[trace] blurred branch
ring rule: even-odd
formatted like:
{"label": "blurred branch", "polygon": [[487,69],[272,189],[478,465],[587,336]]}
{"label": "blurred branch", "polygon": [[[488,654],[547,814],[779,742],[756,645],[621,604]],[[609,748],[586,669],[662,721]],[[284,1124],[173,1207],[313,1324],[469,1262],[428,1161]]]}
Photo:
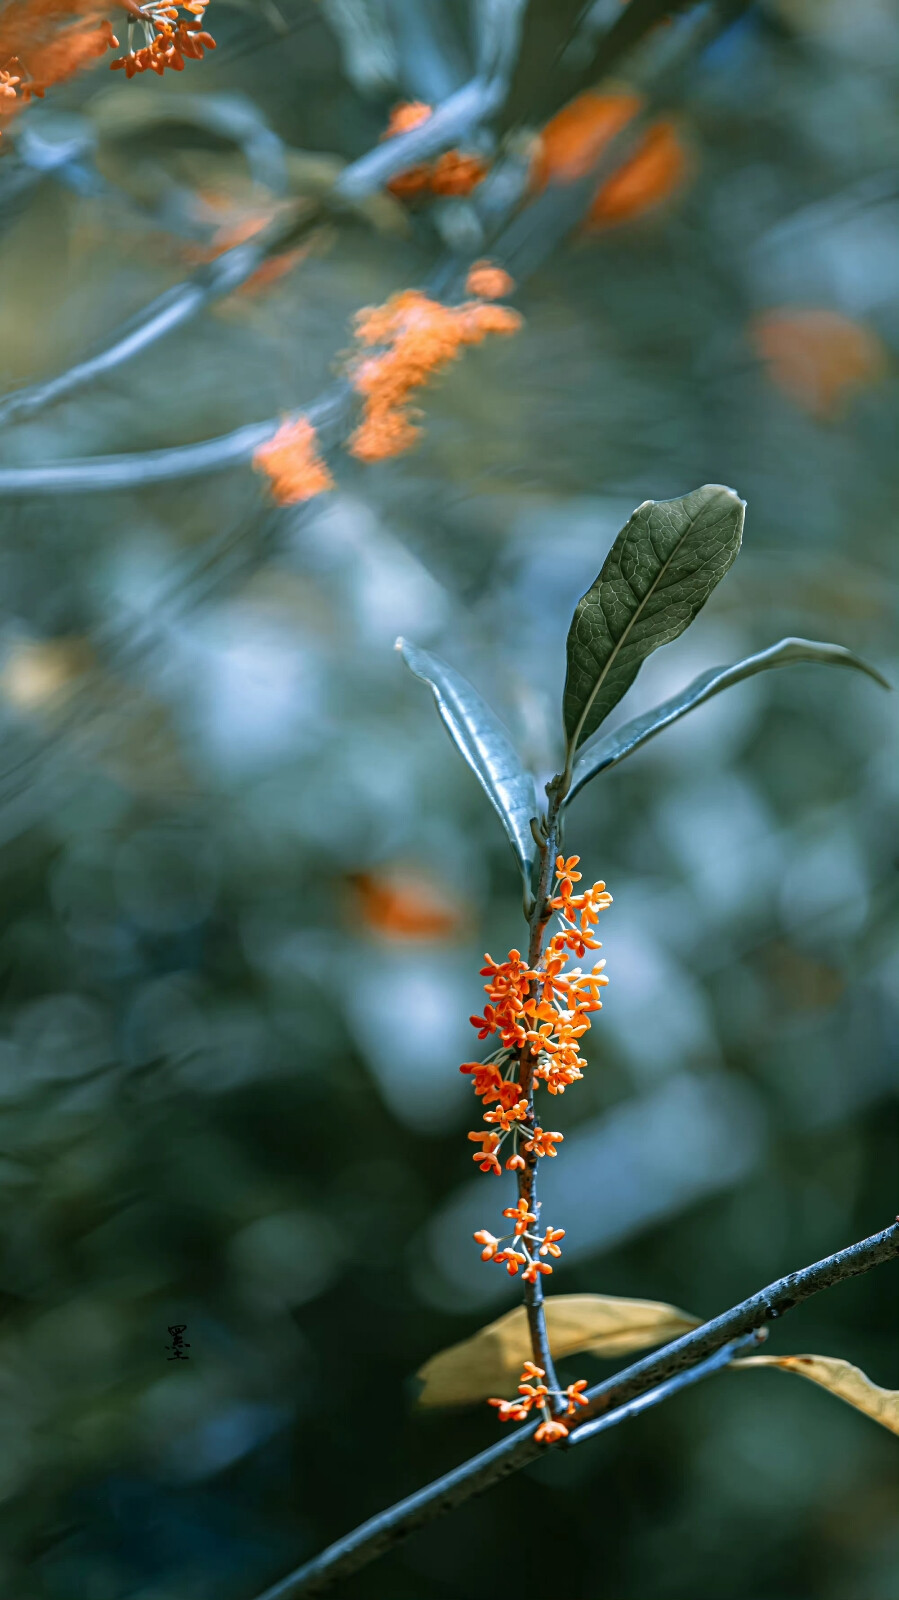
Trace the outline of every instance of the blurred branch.
{"label": "blurred branch", "polygon": [[477,71],[481,76],[510,78],[516,62],[520,46],[522,26],[528,0],[475,0],[475,19]]}
{"label": "blurred branch", "polygon": [[504,106],[510,78],[517,58],[525,0],[478,0],[475,22],[476,74],[441,102],[426,122],[381,144],[345,169],[335,185],[336,197],[356,200],[378,189],[397,174],[452,147]]}
{"label": "blurred branch", "polygon": [[334,187],[337,197],[356,200],[382,187],[397,174],[455,145],[501,106],[505,97],[505,84],[501,77],[490,79],[475,77],[444,101],[424,123],[406,133],[396,135],[377,146],[344,170]]}
{"label": "blurred branch", "polygon": [[[690,8],[692,0],[630,0],[626,6],[602,4],[602,0],[594,0],[586,8],[561,55],[561,65],[576,67],[576,73],[567,86],[569,92],[589,87],[600,77],[605,75],[636,45],[661,23]],[[597,25],[609,22],[598,31]]]}
{"label": "blurred branch", "polygon": [[328,23],[340,41],[344,72],[362,94],[382,93],[393,88],[397,80],[399,65],[395,43],[384,17],[382,7],[367,0],[321,0],[321,9]]}
{"label": "blurred branch", "polygon": [[204,265],[186,281],[171,288],[155,300],[99,352],[49,380],[13,392],[0,400],[0,424],[32,415],[131,359],[182,325],[207,306],[238,289],[270,256],[294,245],[318,223],[321,214],[317,205],[311,213],[286,225],[283,220],[252,241],[243,242],[226,251],[212,262]]}
{"label": "blurred branch", "polygon": [[399,82],[407,97],[433,104],[442,103],[457,91],[471,75],[471,57],[467,53],[454,23],[453,10],[444,0],[382,0],[397,52]]}
{"label": "blurred branch", "polygon": [[727,1367],[736,1356],[765,1342],[768,1336],[767,1329],[761,1327],[724,1345],[711,1356],[626,1403],[578,1427],[569,1437],[569,1445],[579,1444],[646,1410],[706,1377]]}
{"label": "blurred branch", "polygon": [[[50,495],[138,488],[226,469],[251,459],[258,447],[274,435],[283,419],[276,418],[244,426],[224,435],[187,446],[60,462],[47,466],[0,468],[0,492],[11,495],[37,492]],[[291,415],[291,421],[302,415],[314,425],[323,449],[333,448],[345,437],[351,393],[348,383],[335,384],[310,405]]]}
{"label": "blurred branch", "polygon": [[544,1446],[535,1442],[533,1426],[526,1426],[362,1525],[260,1595],[256,1600],[299,1600],[303,1596],[319,1594],[396,1545],[401,1539],[540,1457],[545,1449],[566,1449],[661,1400],[684,1386],[681,1375],[703,1376],[729,1361],[732,1342],[751,1336],[801,1302],[843,1280],[868,1271],[899,1255],[899,1218],[896,1224],[825,1259],[780,1279],[729,1310],[588,1391],[589,1403],[581,1423],[562,1445]]}

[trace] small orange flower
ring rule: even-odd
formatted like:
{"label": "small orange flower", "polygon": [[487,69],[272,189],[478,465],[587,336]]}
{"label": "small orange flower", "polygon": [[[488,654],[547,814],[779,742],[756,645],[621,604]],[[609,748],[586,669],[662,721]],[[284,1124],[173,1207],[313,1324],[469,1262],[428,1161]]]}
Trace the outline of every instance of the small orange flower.
{"label": "small orange flower", "polygon": [[552,1419],[543,1422],[537,1430],[534,1437],[538,1442],[554,1443],[568,1436],[569,1430],[560,1420]]}
{"label": "small orange flower", "polygon": [[542,1257],[548,1253],[555,1257],[560,1257],[562,1252],[556,1241],[565,1236],[565,1230],[547,1227],[546,1231],[540,1246],[539,1253]]}
{"label": "small orange flower", "polygon": [[505,1208],[502,1214],[507,1217],[515,1219],[515,1234],[519,1236],[526,1232],[530,1224],[536,1222],[537,1218],[529,1209],[526,1199],[520,1198],[514,1207]]}
{"label": "small orange flower", "polygon": [[515,1276],[518,1272],[520,1267],[526,1264],[527,1258],[523,1253],[512,1250],[504,1250],[496,1253],[494,1260],[498,1263],[504,1263],[509,1274]]}
{"label": "small orange flower", "polygon": [[417,164],[395,175],[387,184],[387,190],[399,199],[409,199],[428,190],[430,179],[430,168],[425,164]]}
{"label": "small orange flower", "polygon": [[496,1019],[493,1007],[488,1005],[485,1009],[484,1016],[472,1015],[469,1020],[478,1031],[478,1039],[483,1039],[489,1034],[496,1031]]}
{"label": "small orange flower", "polygon": [[500,1421],[505,1422],[511,1420],[519,1421],[525,1420],[528,1414],[529,1407],[518,1402],[494,1398],[490,1398],[487,1403],[498,1408]]}
{"label": "small orange flower", "polygon": [[[411,131],[429,119],[432,114],[432,107],[425,102],[402,102],[393,107],[386,128],[380,138],[384,140]],[[387,185],[388,190],[400,199],[410,198],[428,189],[430,180],[430,166],[422,162],[395,175]]]}
{"label": "small orange flower", "polygon": [[15,58],[10,58],[7,62],[6,68],[0,71],[0,98],[14,100],[16,99],[16,86],[21,83],[21,74],[16,74],[9,69],[19,64]]}
{"label": "small orange flower", "polygon": [[538,1157],[554,1157],[558,1151],[553,1147],[564,1139],[561,1133],[545,1131],[539,1127],[534,1129],[533,1137],[522,1146],[527,1153],[535,1152]]}
{"label": "small orange flower", "polygon": [[494,1063],[483,1064],[479,1063],[462,1063],[459,1069],[461,1073],[472,1076],[475,1093],[478,1097],[488,1101],[498,1098],[497,1090],[502,1081],[502,1077],[499,1067]]}
{"label": "small orange flower", "polygon": [[459,196],[469,194],[486,176],[487,166],[479,157],[456,150],[449,150],[437,159],[430,171],[430,188],[436,195]]}
{"label": "small orange flower", "polygon": [[466,292],[480,299],[491,300],[505,298],[515,290],[515,282],[506,271],[487,260],[481,260],[474,263],[470,269],[466,281]]}
{"label": "small orange flower", "polygon": [[504,1132],[508,1132],[514,1124],[523,1121],[528,1115],[528,1103],[527,1099],[521,1099],[508,1109],[501,1106],[484,1114],[484,1121],[498,1125]]}
{"label": "small orange flower", "polygon": [[569,1385],[565,1391],[569,1403],[566,1415],[575,1415],[577,1405],[586,1406],[590,1403],[583,1393],[587,1386],[587,1380],[580,1380]]}
{"label": "small orange flower", "polygon": [[253,457],[253,467],[270,478],[272,498],[280,505],[298,504],[334,487],[334,481],[326,464],[318,453],[314,427],[303,417],[293,421],[285,420],[272,439],[258,448]]}
{"label": "small orange flower", "polygon": [[425,102],[414,101],[412,102],[399,102],[392,108],[387,126],[381,137],[384,139],[408,132],[419,126],[433,115],[433,108]]}
{"label": "small orange flower", "polygon": [[473,1132],[468,1133],[468,1139],[473,1142],[480,1142],[482,1146],[481,1150],[475,1153],[472,1158],[480,1167],[481,1171],[499,1174],[501,1170],[498,1158],[495,1153],[500,1143],[500,1136],[492,1132]]}
{"label": "small orange flower", "polygon": [[536,1406],[542,1406],[549,1394],[549,1390],[545,1384],[522,1381],[519,1385],[519,1393],[524,1397],[522,1403],[529,1408]]}
{"label": "small orange flower", "polygon": [[485,1261],[492,1259],[496,1254],[500,1241],[485,1228],[474,1233],[474,1240],[483,1246],[481,1259]]}
{"label": "small orange flower", "polygon": [[524,1281],[530,1283],[536,1283],[538,1275],[551,1275],[553,1268],[549,1264],[532,1258],[522,1276]]}
{"label": "small orange flower", "polygon": [[[469,193],[486,175],[487,166],[479,157],[456,150],[449,150],[432,162],[419,163],[395,175],[387,184],[388,190],[401,199],[412,198],[425,192],[441,195],[460,195]],[[381,136],[382,140],[406,133],[420,126],[432,116],[432,107],[425,102],[402,102],[393,108],[386,128]]]}
{"label": "small orange flower", "polygon": [[566,859],[559,853],[556,862],[556,877],[568,879],[570,883],[581,881],[582,874],[575,870],[581,860],[578,856],[573,855]]}

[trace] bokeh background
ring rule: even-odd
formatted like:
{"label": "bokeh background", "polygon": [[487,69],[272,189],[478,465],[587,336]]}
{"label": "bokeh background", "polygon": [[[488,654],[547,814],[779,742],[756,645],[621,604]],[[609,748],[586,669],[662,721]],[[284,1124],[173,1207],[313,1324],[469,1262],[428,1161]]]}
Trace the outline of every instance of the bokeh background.
{"label": "bokeh background", "polygon": [[[497,1437],[493,1413],[416,1414],[415,1369],[513,1304],[514,1285],[479,1262],[470,1231],[493,1220],[497,1189],[471,1175],[467,1059],[483,949],[502,954],[523,937],[516,869],[496,820],[392,646],[398,632],[450,659],[490,697],[541,774],[552,773],[570,612],[635,504],[720,480],[748,499],[744,552],[690,633],[649,661],[622,714],[653,705],[701,671],[792,633],[852,646],[896,681],[899,22],[878,0],[775,0],[754,7],[695,62],[677,120],[689,176],[639,216],[558,248],[516,295],[525,331],[469,354],[428,394],[426,436],[412,455],[374,469],[340,458],[335,493],[305,507],[275,510],[249,467],[145,490],[0,499],[1,1293],[0,1574],[15,1600],[246,1600],[319,1546]],[[567,1140],[545,1196],[569,1243],[552,1287],[666,1299],[709,1316],[784,1273],[885,1225],[896,1212],[896,704],[869,680],[809,667],[757,678],[717,700],[588,788],[571,809],[567,845],[616,897],[602,929],[612,982],[589,1043],[590,1073],[553,1108]],[[25,113],[0,159],[0,366],[6,390],[63,369],[285,195],[313,195],[376,140],[410,70],[390,52],[429,12],[346,1],[267,0],[207,17],[220,50],[179,77],[125,84],[100,66]],[[769,1372],[719,1377],[565,1459],[546,1459],[431,1528],[343,1587],[348,1600],[486,1600],[498,1591],[602,1600],[894,1600],[899,1591],[895,1440],[815,1387]],[[411,212],[386,195],[314,233],[312,247],[279,278],[226,298],[110,377],[2,433],[0,466],[189,443],[303,404],[329,382],[356,308],[425,278],[473,216],[461,200]],[[896,1274],[890,1267],[812,1300],[775,1330],[769,1350],[842,1354],[896,1387]],[[550,74],[578,7],[532,0],[502,136],[520,141],[581,85],[586,45]],[[190,1362],[168,1363],[171,1323],[186,1323]],[[464,52],[465,9],[441,8]],[[613,1370],[582,1357],[570,1377]]]}

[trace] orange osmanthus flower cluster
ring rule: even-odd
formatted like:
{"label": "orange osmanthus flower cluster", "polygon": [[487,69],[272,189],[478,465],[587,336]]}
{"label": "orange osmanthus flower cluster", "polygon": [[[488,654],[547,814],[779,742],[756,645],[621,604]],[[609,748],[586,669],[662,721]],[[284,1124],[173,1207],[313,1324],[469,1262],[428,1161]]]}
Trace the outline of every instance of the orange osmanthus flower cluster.
{"label": "orange osmanthus flower cluster", "polygon": [[272,438],[256,450],[253,457],[253,466],[269,478],[273,499],[280,505],[299,504],[334,487],[334,481],[328,468],[317,449],[315,429],[307,419],[301,417],[294,421],[285,421]]}
{"label": "orange osmanthus flower cluster", "polygon": [[[398,455],[414,444],[421,433],[410,404],[413,392],[460,355],[463,348],[480,343],[489,333],[508,334],[518,331],[522,320],[516,311],[490,302],[490,297],[514,288],[510,275],[487,261],[476,263],[469,273],[468,286],[479,290],[481,297],[448,307],[411,288],[391,297],[383,306],[363,308],[356,316],[356,339],[363,348],[350,357],[349,374],[354,390],[363,397],[362,419],[346,446],[358,460],[370,463]],[[296,504],[335,487],[330,471],[317,450],[315,430],[305,418],[285,422],[272,439],[255,450],[252,465],[270,479],[273,497],[280,504]]]}
{"label": "orange osmanthus flower cluster", "polygon": [[104,12],[109,8],[96,0],[12,0],[0,13],[0,122],[5,123],[34,97],[42,98],[48,88],[68,80],[84,67],[119,43]]}
{"label": "orange osmanthus flower cluster", "polygon": [[[118,48],[119,42],[105,13],[110,6],[94,0],[13,0],[0,13],[0,121],[6,121],[34,97],[43,98],[47,89],[66,81],[109,49]],[[179,71],[184,69],[185,59],[200,59],[216,42],[199,27],[209,0],[154,0],[142,6],[135,0],[116,0],[128,16],[128,52],[110,63],[112,68],[123,68],[128,78],[149,69],[160,75],[168,68]],[[132,40],[136,27],[144,41],[135,51]],[[186,20],[179,17],[179,11],[186,13]]]}
{"label": "orange osmanthus flower cluster", "polygon": [[524,1421],[534,1409],[542,1412],[544,1419],[534,1437],[541,1442],[552,1443],[568,1436],[569,1428],[560,1419],[552,1417],[548,1403],[550,1397],[568,1400],[565,1416],[573,1417],[578,1406],[586,1406],[588,1402],[583,1393],[587,1386],[587,1380],[583,1379],[568,1385],[565,1390],[550,1390],[543,1381],[545,1370],[529,1361],[525,1361],[518,1389],[519,1399],[509,1401],[492,1397],[487,1403],[498,1408],[500,1421]]}
{"label": "orange osmanthus flower cluster", "polygon": [[415,443],[420,432],[410,408],[410,396],[459,355],[464,347],[481,343],[489,334],[512,334],[521,327],[521,316],[507,307],[475,300],[448,307],[411,288],[392,297],[382,306],[362,309],[356,317],[356,341],[373,352],[354,355],[349,368],[355,389],[363,398],[363,418],[348,444],[351,454],[368,464],[398,455]]}
{"label": "orange osmanthus flower cluster", "polygon": [[[486,176],[487,166],[477,155],[454,149],[445,152],[434,161],[419,163],[395,176],[386,187],[399,198],[409,198],[427,193],[443,196],[468,194]],[[429,119],[432,114],[432,107],[424,102],[403,102],[394,107],[382,140],[410,131]]]}
{"label": "orange osmanthus flower cluster", "polygon": [[[537,1124],[520,1079],[522,1061],[534,1057],[529,1076],[535,1089],[541,1083],[555,1096],[584,1075],[579,1042],[591,1025],[591,1014],[601,1008],[600,991],[607,983],[602,960],[586,972],[577,967],[565,970],[571,957],[602,948],[593,933],[600,913],[612,903],[603,881],[576,895],[578,856],[560,857],[556,859],[556,894],[549,903],[562,925],[549,939],[537,968],[532,970],[517,950],[511,950],[505,963],[488,956],[481,974],[487,978],[485,1014],[470,1018],[481,1039],[497,1034],[501,1045],[482,1063],[464,1062],[459,1070],[472,1076],[475,1093],[488,1109],[482,1117],[489,1128],[470,1132],[467,1138],[479,1146],[473,1158],[483,1172],[501,1173],[500,1149],[509,1141],[512,1150],[505,1160],[505,1170],[523,1171],[527,1154],[537,1159],[554,1156],[563,1136]],[[482,1259],[505,1265],[508,1272],[530,1282],[553,1271],[545,1256],[558,1257],[564,1230],[550,1228],[536,1233],[537,1217],[522,1198],[515,1207],[506,1208],[502,1215],[514,1219],[513,1233],[500,1237],[481,1229],[473,1236],[482,1247]]]}
{"label": "orange osmanthus flower cluster", "polygon": [[[547,904],[558,915],[559,929],[550,937],[534,969],[514,948],[503,963],[487,955],[482,969],[488,1001],[483,1014],[470,1017],[480,1039],[497,1034],[501,1043],[484,1062],[463,1062],[460,1071],[471,1076],[476,1096],[489,1108],[482,1115],[488,1129],[469,1132],[468,1139],[479,1146],[473,1158],[482,1171],[501,1174],[501,1149],[508,1141],[512,1150],[505,1160],[505,1169],[522,1173],[542,1158],[555,1156],[563,1135],[540,1127],[533,1101],[540,1084],[555,1096],[582,1077],[586,1063],[579,1053],[582,1036],[590,1029],[592,1013],[601,1009],[600,990],[607,985],[603,959],[586,972],[568,962],[602,948],[594,933],[599,916],[613,901],[602,880],[577,894],[579,857],[558,855],[555,865],[555,893]],[[521,1178],[518,1202],[501,1213],[513,1223],[510,1232],[500,1237],[483,1228],[474,1233],[483,1260],[504,1265],[508,1273],[532,1285],[554,1269],[546,1257],[559,1258],[565,1230],[539,1224],[540,1207],[533,1181]],[[525,1420],[533,1406],[543,1410],[544,1419],[535,1438],[550,1443],[566,1436],[569,1428],[549,1411],[548,1398],[568,1401],[567,1415],[573,1415],[587,1381],[582,1379],[560,1392],[533,1381],[546,1373],[528,1361],[519,1387],[520,1401],[491,1400],[504,1420]]]}
{"label": "orange osmanthus flower cluster", "polygon": [[[185,59],[203,59],[204,51],[216,48],[215,39],[198,25],[202,22],[208,0],[178,0],[175,4],[168,0],[136,7],[129,17],[128,52],[111,63],[111,68],[124,70],[127,79],[151,69],[161,77],[166,69],[184,71]],[[135,22],[143,35],[144,43],[135,50],[132,44]],[[187,12],[187,21],[179,17],[179,11]]]}

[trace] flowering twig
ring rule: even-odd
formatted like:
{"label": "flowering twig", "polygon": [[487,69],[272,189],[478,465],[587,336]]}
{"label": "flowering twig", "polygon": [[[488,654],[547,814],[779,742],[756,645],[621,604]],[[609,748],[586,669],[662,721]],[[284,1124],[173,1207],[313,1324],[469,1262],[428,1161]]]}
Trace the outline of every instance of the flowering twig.
{"label": "flowering twig", "polygon": [[[629,1402],[659,1390],[659,1401],[673,1392],[668,1380],[693,1372],[718,1352],[724,1365],[723,1348],[757,1330],[815,1294],[847,1278],[858,1275],[899,1256],[899,1225],[893,1224],[881,1232],[768,1285],[753,1296],[588,1391],[588,1406],[584,1410],[585,1438],[601,1430],[593,1427],[587,1435],[585,1423],[601,1414],[606,1427],[633,1414]],[[258,1596],[256,1600],[295,1600],[319,1594],[397,1545],[403,1538],[538,1458],[547,1446],[536,1441],[533,1424],[523,1428],[363,1524]],[[579,1439],[576,1427],[566,1440],[552,1448],[569,1448]]]}
{"label": "flowering twig", "polygon": [[[537,1397],[528,1386],[535,1376],[548,1379],[538,1398],[549,1422],[550,1409],[571,1415],[581,1396],[561,1390],[554,1369],[545,1320],[542,1279],[554,1271],[546,1256],[559,1257],[566,1230],[549,1226],[540,1234],[537,1170],[539,1159],[554,1156],[563,1136],[540,1127],[535,1108],[535,1090],[540,1082],[555,1096],[583,1076],[579,1042],[590,1026],[590,1014],[603,1008],[598,992],[608,983],[601,961],[588,972],[564,970],[570,957],[601,949],[592,929],[612,900],[602,881],[576,896],[578,856],[553,858],[565,785],[558,779],[548,786],[550,809],[542,824],[531,822],[540,862],[536,895],[525,906],[531,936],[526,963],[515,949],[499,964],[488,955],[482,972],[491,1004],[470,1019],[482,1039],[496,1033],[501,1042],[484,1063],[466,1062],[460,1070],[472,1075],[476,1096],[492,1108],[482,1116],[490,1131],[471,1131],[467,1137],[481,1146],[473,1158],[484,1172],[501,1173],[500,1149],[510,1139],[513,1153],[505,1160],[505,1168],[518,1174],[518,1202],[502,1212],[514,1225],[503,1239],[483,1229],[473,1235],[482,1247],[482,1259],[502,1264],[513,1277],[521,1271],[533,1359],[518,1391],[531,1399],[500,1405],[500,1420],[520,1420]],[[545,932],[552,915],[558,912],[561,926],[544,947]],[[558,1431],[541,1437],[564,1436],[568,1428],[556,1424]],[[558,892],[550,899],[550,887],[555,877]]]}

